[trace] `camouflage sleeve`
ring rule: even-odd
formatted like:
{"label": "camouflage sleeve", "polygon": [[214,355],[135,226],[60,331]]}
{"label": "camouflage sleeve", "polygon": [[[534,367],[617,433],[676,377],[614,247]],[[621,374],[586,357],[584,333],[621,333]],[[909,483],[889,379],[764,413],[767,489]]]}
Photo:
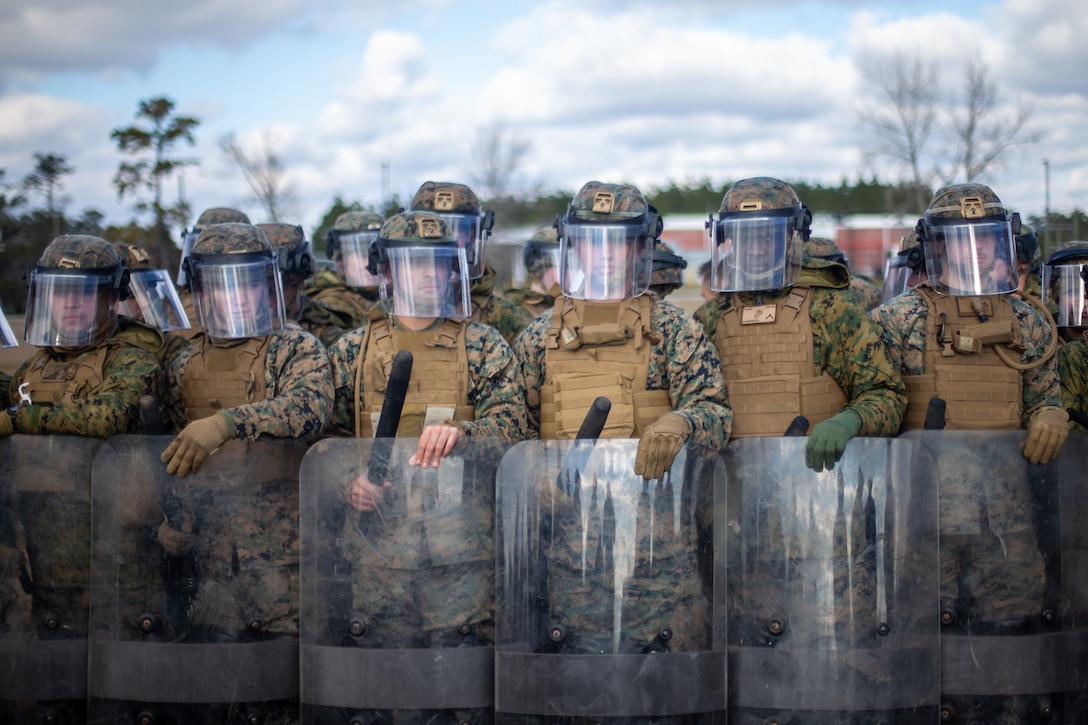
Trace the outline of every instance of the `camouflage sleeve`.
{"label": "camouflage sleeve", "polygon": [[897,434],[907,405],[906,389],[899,370],[890,358],[880,330],[854,296],[829,289],[817,288],[813,293],[810,311],[813,331],[813,355],[819,369],[827,372],[837,383],[848,399],[848,408],[859,415],[862,421],[860,435],[873,436],[878,435],[893,436]]}
{"label": "camouflage sleeve", "polygon": [[158,400],[163,400],[163,373],[158,359],[152,352],[133,346],[123,345],[110,350],[104,363],[102,383],[92,395],[53,406],[32,406],[20,408],[16,421],[16,431],[26,433],[65,434],[104,438],[120,434],[141,432],[138,403],[142,396],[151,395]]}
{"label": "camouflage sleeve", "polygon": [[912,291],[895,298],[871,311],[870,316],[877,325],[886,353],[894,368],[898,370],[901,376],[918,375],[924,374],[924,361],[925,333],[928,313],[925,303],[917,293]]}
{"label": "camouflage sleeve", "polygon": [[716,331],[721,310],[721,306],[724,302],[724,293],[719,293],[696,309],[692,315],[693,319],[702,327],[704,333],[708,339],[713,339]]}
{"label": "camouflage sleeve", "polygon": [[492,327],[498,331],[507,343],[512,343],[516,338],[533,320],[532,314],[526,309],[502,297],[492,294],[481,307],[480,311],[479,322]]}
{"label": "camouflage sleeve", "polygon": [[[1082,338],[1062,346],[1058,353],[1058,368],[1062,398],[1062,409],[1072,408],[1088,416],[1088,344]],[[1083,430],[1087,429],[1076,422],[1072,424],[1074,428]]]}
{"label": "camouflage sleeve", "polygon": [[686,419],[692,428],[691,440],[712,450],[721,450],[728,440],[732,423],[732,412],[727,400],[718,352],[695,321],[680,308],[670,302],[656,302],[652,309],[652,330],[660,339],[655,345],[648,372],[647,389],[668,390],[674,411]]}
{"label": "camouflage sleeve", "polygon": [[525,389],[526,435],[530,438],[539,438],[540,392],[545,380],[545,371],[544,367],[546,336],[551,324],[551,312],[540,314],[515,340],[513,347]]}
{"label": "camouflage sleeve", "polygon": [[525,389],[520,370],[512,349],[495,329],[473,322],[466,329],[466,344],[470,370],[470,382],[469,397],[475,408],[475,421],[462,423],[467,435],[502,439],[513,442],[523,440],[526,436]]}
{"label": "camouflage sleeve", "polygon": [[[1058,376],[1058,357],[1055,353],[1044,363],[1021,372],[1023,387],[1022,402],[1024,411],[1022,425],[1026,428],[1032,414],[1040,407],[1061,405],[1062,394]],[[1029,363],[1042,357],[1054,340],[1055,333],[1040,312],[1022,300],[1012,297],[1011,302],[1021,330],[1021,344],[1025,347],[1021,357],[1021,363]]]}
{"label": "camouflage sleeve", "polygon": [[360,328],[346,333],[330,347],[328,351],[332,372],[334,394],[329,426],[327,433],[351,437],[355,436],[355,389],[356,369],[366,329]]}
{"label": "camouflage sleeve", "polygon": [[319,341],[309,333],[295,327],[285,327],[276,334],[269,346],[266,358],[266,398],[261,401],[223,410],[230,420],[241,439],[252,441],[263,435],[311,442],[319,438],[328,421],[333,397],[332,377],[328,355]]}

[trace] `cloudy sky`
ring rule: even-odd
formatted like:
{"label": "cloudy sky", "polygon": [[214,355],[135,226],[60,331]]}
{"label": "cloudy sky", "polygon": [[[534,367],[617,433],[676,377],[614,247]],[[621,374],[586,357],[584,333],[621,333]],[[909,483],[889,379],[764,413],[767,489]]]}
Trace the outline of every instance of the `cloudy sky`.
{"label": "cloudy sky", "polygon": [[[242,178],[228,168],[215,142],[229,132],[254,152],[265,135],[272,139],[299,199],[294,220],[313,230],[336,195],[370,205],[382,199],[382,164],[388,164],[390,188],[404,199],[425,179],[466,181],[476,130],[497,122],[530,145],[518,186],[573,190],[589,179],[633,182],[645,188],[707,177],[716,183],[758,174],[833,184],[877,172],[884,181],[897,177],[893,167],[862,161],[867,130],[858,122],[858,108],[876,98],[860,69],[875,51],[920,53],[941,63],[946,99],[958,92],[967,60],[979,58],[998,81],[1007,108],[1029,103],[1040,142],[1014,150],[987,180],[1010,207],[1039,215],[1046,205],[1044,158],[1049,160],[1051,209],[1088,208],[1088,4],[1057,0],[881,0],[769,0],[571,1],[402,0],[398,2],[317,0],[187,0],[181,4],[140,0],[39,0],[0,5],[0,165],[10,183],[31,171],[34,151],[64,154],[76,169],[64,188],[69,215],[94,206],[115,224],[134,216],[130,201],[119,202],[109,182],[123,158],[108,137],[112,129],[133,123],[138,101],[165,94],[176,102],[178,112],[200,118],[196,147],[182,152],[201,161],[184,174],[184,192],[196,213],[209,206],[233,205],[264,221]],[[176,196],[179,184],[171,180],[167,196]]]}

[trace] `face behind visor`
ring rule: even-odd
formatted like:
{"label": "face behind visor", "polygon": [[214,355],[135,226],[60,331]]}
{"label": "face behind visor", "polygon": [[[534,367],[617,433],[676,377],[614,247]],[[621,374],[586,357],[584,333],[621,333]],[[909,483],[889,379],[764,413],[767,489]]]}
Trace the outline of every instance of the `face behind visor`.
{"label": "face behind visor", "polygon": [[219,338],[236,339],[268,335],[280,330],[285,323],[281,277],[276,261],[273,257],[256,254],[193,254],[190,259],[193,293],[201,325],[208,335]]}
{"label": "face behind visor", "polygon": [[711,289],[718,292],[760,291],[782,289],[793,285],[800,276],[803,243],[795,229],[794,218],[797,212],[791,208],[757,212],[723,213],[719,219],[713,222],[712,270]]}
{"label": "face behind visor", "polygon": [[130,274],[130,282],[131,298],[118,304],[118,312],[145,322],[165,332],[191,328],[191,323],[174,286],[165,270],[155,269],[134,270]]}
{"label": "face behind visor", "polygon": [[643,223],[626,224],[580,223],[576,220],[569,220],[563,224],[560,242],[560,289],[563,294],[574,299],[607,302],[633,298],[646,293],[652,271],[652,240],[648,237]]}
{"label": "face behind visor", "polygon": [[44,269],[38,268],[30,272],[24,341],[29,344],[42,347],[83,347],[100,345],[112,336],[117,326],[117,316],[114,308],[120,296],[114,282],[115,270]]}
{"label": "face behind visor", "polygon": [[930,286],[942,293],[957,296],[974,296],[1010,293],[1018,289],[1019,280],[1012,229],[1009,221],[1002,219],[970,221],[951,218],[927,221],[927,240],[924,246],[926,266]]}

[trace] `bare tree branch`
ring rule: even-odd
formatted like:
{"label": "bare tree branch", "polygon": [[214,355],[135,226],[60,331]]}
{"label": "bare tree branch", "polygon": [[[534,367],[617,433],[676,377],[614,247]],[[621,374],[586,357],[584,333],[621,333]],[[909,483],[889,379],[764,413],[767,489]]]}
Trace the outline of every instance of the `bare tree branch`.
{"label": "bare tree branch", "polygon": [[267,129],[261,132],[261,147],[252,153],[244,149],[233,134],[226,134],[219,139],[218,144],[229,165],[241,173],[248,184],[254,197],[265,211],[270,222],[280,222],[292,214],[298,203],[298,196],[294,188],[285,181],[285,169],[281,159],[275,148],[275,140],[271,131]]}
{"label": "bare tree branch", "polygon": [[527,139],[508,132],[503,122],[498,120],[489,125],[477,128],[475,140],[470,149],[470,167],[466,173],[473,185],[485,190],[485,198],[495,199],[505,196],[511,192],[515,178],[531,148],[531,142]]}

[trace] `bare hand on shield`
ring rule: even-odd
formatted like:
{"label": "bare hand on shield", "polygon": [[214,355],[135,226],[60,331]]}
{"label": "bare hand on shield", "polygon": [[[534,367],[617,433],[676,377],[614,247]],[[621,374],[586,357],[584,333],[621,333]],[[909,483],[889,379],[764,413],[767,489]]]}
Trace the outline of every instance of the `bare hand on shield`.
{"label": "bare hand on shield", "polygon": [[370,482],[365,474],[361,472],[349,481],[348,492],[348,500],[353,509],[363,512],[374,512],[381,504],[386,492],[392,485],[388,480],[379,486]]}
{"label": "bare hand on shield", "polygon": [[449,455],[463,433],[456,425],[444,424],[426,426],[422,432],[416,452],[409,460],[407,464],[427,468],[438,468],[440,463],[441,459]]}

